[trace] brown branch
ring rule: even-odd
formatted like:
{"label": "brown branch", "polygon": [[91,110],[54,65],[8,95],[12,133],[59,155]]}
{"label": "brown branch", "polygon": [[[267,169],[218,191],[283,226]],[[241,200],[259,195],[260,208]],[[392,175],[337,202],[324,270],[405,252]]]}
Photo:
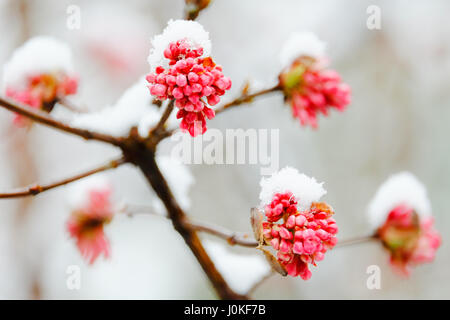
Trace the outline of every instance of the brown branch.
{"label": "brown branch", "polygon": [[116,160],[111,161],[104,165],[94,169],[88,171],[81,174],[52,183],[45,185],[39,185],[37,184],[18,189],[11,192],[4,193],[0,193],[0,199],[13,198],[17,198],[29,196],[34,196],[48,190],[56,188],[60,186],[66,185],[70,183],[81,179],[94,174],[110,169],[115,168],[126,162],[123,157]]}
{"label": "brown branch", "polygon": [[184,12],[185,10],[184,16],[185,20],[195,20],[198,16],[201,11],[205,9],[209,5],[211,0],[185,0],[185,5]]}
{"label": "brown branch", "polygon": [[216,292],[221,299],[247,299],[247,296],[239,294],[233,291],[216,267],[203,246],[195,230],[186,221],[186,215],[179,205],[160,170],[156,162],[154,149],[150,148],[143,142],[130,139],[125,142],[123,148],[124,153],[128,160],[139,167],[156,193],[163,203],[168,213],[168,217],[171,221],[176,231],[181,235],[201,266],[214,288]]}
{"label": "brown branch", "polygon": [[261,277],[261,279],[256,282],[247,292],[248,297],[249,296],[253,295],[253,294],[260,285],[261,285],[267,280],[271,277],[276,274],[273,270],[272,267],[269,272],[265,275]]}
{"label": "brown branch", "polygon": [[378,239],[377,235],[375,233],[374,235],[364,236],[352,238],[340,241],[339,240],[335,248],[345,247],[363,243],[373,241]]}
{"label": "brown branch", "polygon": [[10,111],[17,113],[39,123],[59,130],[79,136],[87,140],[95,140],[100,141],[114,145],[119,146],[121,145],[121,140],[112,136],[83,129],[72,127],[57,120],[53,118],[48,114],[39,110],[34,109],[30,107],[16,102],[6,98],[0,97],[0,106],[5,108]]}
{"label": "brown branch", "polygon": [[256,248],[258,246],[258,242],[252,238],[252,237],[245,233],[239,233],[228,230],[220,226],[205,223],[189,221],[188,224],[194,229],[198,231],[207,233],[216,236],[225,240],[231,245],[237,245]]}
{"label": "brown branch", "polygon": [[171,100],[168,104],[158,123],[151,131],[151,133],[158,133],[163,129],[165,124],[174,108],[174,100]]}
{"label": "brown branch", "polygon": [[[203,222],[189,221],[184,222],[188,225],[193,229],[197,231],[207,233],[227,241],[228,244],[233,245],[256,248],[259,243],[246,233],[235,232],[219,226]],[[159,214],[155,212],[153,208],[148,206],[132,205],[125,205],[122,212],[127,215],[132,216],[138,213],[152,214],[153,215],[168,218],[168,216]]]}
{"label": "brown branch", "polygon": [[65,97],[61,97],[57,99],[57,103],[69,110],[75,113],[86,113],[89,111],[85,108],[81,108],[73,103],[73,102],[69,100]]}
{"label": "brown branch", "polygon": [[241,96],[226,104],[216,109],[215,108],[215,113],[218,114],[232,107],[234,107],[245,103],[249,103],[253,101],[254,98],[260,96],[275,92],[281,90],[281,88],[279,84],[269,88],[258,91],[252,94],[248,94],[244,92]]}
{"label": "brown branch", "polygon": [[[254,98],[281,90],[281,88],[278,83],[277,85],[266,89],[261,90],[251,94],[248,94],[244,92],[243,91],[242,95],[232,101],[227,103],[222,106],[215,109],[215,113],[216,115],[221,113],[230,108],[243,104],[247,103],[251,103],[254,99]],[[165,131],[163,136],[162,134],[160,140],[173,135],[178,129],[171,129],[173,130]]]}

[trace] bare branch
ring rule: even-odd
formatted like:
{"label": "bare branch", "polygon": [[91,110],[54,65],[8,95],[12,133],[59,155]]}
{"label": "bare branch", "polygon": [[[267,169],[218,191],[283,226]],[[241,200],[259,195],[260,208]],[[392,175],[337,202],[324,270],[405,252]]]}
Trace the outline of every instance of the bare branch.
{"label": "bare branch", "polygon": [[262,276],[260,280],[255,283],[248,291],[246,295],[250,296],[253,295],[257,288],[261,285],[267,280],[274,275],[275,275],[275,273],[272,268],[271,268],[269,272],[263,276]]}
{"label": "bare branch", "polygon": [[[233,245],[238,245],[246,247],[251,247],[255,248],[258,246],[258,242],[255,240],[248,233],[235,232],[219,226],[203,222],[192,221],[190,220],[185,222],[189,226],[197,231],[207,233],[226,240],[228,244]],[[150,206],[136,205],[130,205],[126,204],[122,210],[123,213],[132,216],[138,214],[149,214],[157,216],[161,216],[167,218],[167,215],[162,215],[154,211],[154,208]]]}
{"label": "bare branch", "polygon": [[75,113],[86,113],[88,112],[87,108],[82,108],[76,105],[65,97],[60,97],[62,98],[58,98],[57,102],[62,106],[71,111]]}
{"label": "bare branch", "polygon": [[119,146],[121,145],[121,141],[117,138],[112,136],[99,133],[88,130],[77,128],[72,127],[57,120],[53,118],[48,114],[39,110],[34,109],[30,107],[16,102],[6,98],[0,97],[0,106],[6,108],[6,109],[19,114],[39,123],[59,130],[79,136],[87,140],[95,140],[100,141],[114,145]]}
{"label": "bare branch", "polygon": [[375,233],[374,235],[364,236],[352,238],[340,241],[339,240],[335,248],[345,247],[363,243],[373,241],[378,239],[377,235]]}
{"label": "bare branch", "polygon": [[34,196],[41,193],[70,183],[100,172],[115,168],[127,162],[125,160],[122,156],[121,158],[111,161],[106,164],[78,175],[45,185],[39,185],[37,184],[29,186],[9,192],[5,193],[0,193],[0,199],[17,198],[29,196]]}
{"label": "bare branch", "polygon": [[[243,92],[242,95],[232,101],[227,103],[222,106],[215,109],[215,113],[216,115],[221,113],[230,108],[243,104],[247,103],[251,103],[254,99],[254,98],[271,93],[281,90],[281,87],[278,85],[275,86],[261,90],[251,94],[247,94],[246,92]],[[171,129],[173,130],[166,131],[164,135],[165,136],[161,136],[161,140],[165,138],[173,135],[179,129]]]}
{"label": "bare branch", "polygon": [[234,107],[245,103],[249,103],[253,101],[254,98],[260,96],[275,92],[281,90],[281,87],[277,84],[278,85],[269,88],[258,91],[252,94],[248,94],[245,92],[239,97],[228,103],[216,109],[215,112],[217,114],[221,113],[226,110],[232,107]]}
{"label": "bare branch", "polygon": [[150,148],[146,147],[145,142],[133,141],[125,144],[122,149],[126,158],[140,168],[155,192],[163,203],[166,209],[168,217],[172,222],[174,228],[183,238],[185,242],[192,252],[210,281],[216,292],[221,299],[247,299],[248,297],[237,293],[232,289],[217,268],[205,249],[198,235],[196,230],[191,227],[187,221],[185,213],[176,200],[167,182],[156,163],[154,147]]}
{"label": "bare branch", "polygon": [[174,100],[171,100],[168,104],[158,123],[152,130],[152,132],[154,132],[158,133],[163,129],[165,124],[174,108]]}
{"label": "bare branch", "polygon": [[240,233],[231,231],[224,228],[223,227],[205,223],[189,221],[187,223],[193,228],[198,231],[204,232],[218,237],[223,239],[227,241],[231,245],[237,245],[256,248],[258,246],[258,242],[251,236],[245,233]]}

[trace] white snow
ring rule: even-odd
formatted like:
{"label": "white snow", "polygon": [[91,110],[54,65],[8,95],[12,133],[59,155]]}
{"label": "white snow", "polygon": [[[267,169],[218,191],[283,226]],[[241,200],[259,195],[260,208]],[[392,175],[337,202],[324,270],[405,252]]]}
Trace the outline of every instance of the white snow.
{"label": "white snow", "polygon": [[374,228],[377,228],[382,225],[390,211],[400,204],[406,204],[410,206],[416,211],[420,218],[423,218],[431,215],[431,205],[427,195],[426,187],[410,172],[400,172],[389,177],[380,187],[368,207],[368,216],[370,225]]}
{"label": "white snow", "polygon": [[323,183],[318,183],[315,179],[299,173],[297,169],[289,167],[285,167],[268,178],[262,178],[260,183],[261,189],[260,195],[261,205],[263,207],[271,202],[274,195],[276,193],[292,192],[298,203],[298,210],[303,211],[309,209],[312,202],[317,202],[322,196],[326,194],[326,190],[322,187]]}
{"label": "white snow", "polygon": [[67,193],[67,200],[70,207],[74,209],[86,206],[89,202],[89,195],[91,191],[98,190],[109,190],[113,191],[111,182],[109,180],[105,175],[100,173],[92,176],[87,177],[83,179],[70,184],[70,188]]}
{"label": "white snow", "polygon": [[170,43],[180,40],[185,40],[195,48],[202,47],[203,49],[203,56],[209,56],[211,51],[211,43],[209,39],[209,35],[200,23],[194,21],[180,20],[170,20],[167,27],[164,29],[163,33],[154,37],[151,41],[152,47],[148,59],[152,73],[158,66],[167,66],[167,60],[164,56],[164,51]]}
{"label": "white snow", "polygon": [[207,252],[220,272],[221,272],[225,279],[235,291],[241,294],[245,294],[257,282],[263,277],[270,272],[270,267],[263,257],[258,254],[240,254],[234,253],[227,247],[223,244],[213,241],[204,240],[203,243]]}
{"label": "white snow", "polygon": [[[98,111],[89,113],[75,114],[70,124],[75,127],[92,130],[118,137],[127,136],[130,130],[133,126],[137,126],[139,134],[143,137],[147,137],[150,128],[158,122],[164,109],[164,105],[160,108],[152,104],[153,97],[150,95],[145,78],[141,77],[136,83],[126,90],[119,100],[112,106],[108,106]],[[168,121],[168,127],[176,127],[179,121],[176,118],[176,112],[174,111]]]}
{"label": "white snow", "polygon": [[7,87],[13,87],[16,89],[24,89],[28,77],[44,73],[62,72],[70,75],[74,70],[71,50],[67,44],[51,37],[45,36],[38,36],[28,40],[20,47],[14,51],[10,60],[4,65],[2,90],[4,91]]}
{"label": "white snow", "polygon": [[291,34],[283,46],[280,52],[280,61],[283,69],[290,66],[295,60],[302,56],[309,56],[318,59],[324,57],[326,45],[326,43],[320,40],[314,33],[310,32],[296,32]]}

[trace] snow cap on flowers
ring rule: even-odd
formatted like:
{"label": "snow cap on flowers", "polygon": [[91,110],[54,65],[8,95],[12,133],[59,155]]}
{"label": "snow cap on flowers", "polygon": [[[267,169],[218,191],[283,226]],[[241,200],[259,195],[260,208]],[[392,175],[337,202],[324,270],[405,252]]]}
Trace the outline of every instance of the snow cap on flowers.
{"label": "snow cap on flowers", "polygon": [[320,40],[314,33],[310,32],[295,32],[290,35],[288,39],[283,46],[280,53],[280,61],[283,68],[289,67],[297,59],[302,56],[307,56],[318,59],[324,56],[326,45],[326,43]]}
{"label": "snow cap on flowers", "polygon": [[407,172],[400,172],[389,177],[379,188],[369,205],[368,210],[369,222],[373,228],[378,228],[384,223],[390,211],[399,205],[406,205],[414,209],[421,219],[431,216],[431,205],[427,195],[426,189],[422,183],[411,173]]}
{"label": "snow cap on flowers", "polygon": [[[148,137],[149,129],[158,122],[164,109],[152,104],[153,99],[148,93],[147,83],[143,75],[138,81],[125,91],[115,104],[111,106],[107,106],[97,111],[86,113],[75,114],[70,125],[80,128],[93,130],[118,137],[123,137],[128,135],[132,126],[137,126],[139,134],[144,138]],[[177,124],[176,114],[172,114],[168,122],[169,127],[175,128]]]}
{"label": "snow cap on flowers", "polygon": [[4,66],[3,75],[3,92],[7,87],[11,87],[17,90],[26,89],[27,78],[42,74],[60,72],[67,74],[72,74],[74,70],[71,51],[68,45],[54,38],[46,36],[38,36],[30,39],[17,49],[16,49],[11,58]]}
{"label": "snow cap on flowers", "polygon": [[298,203],[297,207],[299,211],[303,211],[309,209],[312,203],[318,201],[322,196],[326,194],[326,191],[323,187],[323,183],[318,183],[315,179],[299,173],[297,169],[289,167],[285,167],[268,178],[262,178],[260,184],[261,188],[260,197],[262,208],[272,202],[273,196],[277,193],[282,193],[291,192]]}
{"label": "snow cap on flowers", "polygon": [[73,209],[83,207],[89,204],[90,199],[88,194],[93,190],[108,190],[112,191],[112,185],[110,180],[106,176],[101,174],[97,174],[83,179],[74,183],[70,187],[70,191],[68,192],[67,201],[72,210]]}
{"label": "snow cap on flowers", "polygon": [[193,47],[199,47],[203,48],[203,57],[209,56],[211,51],[211,42],[209,38],[209,34],[200,23],[188,20],[170,20],[167,27],[164,29],[163,33],[155,36],[151,41],[152,46],[148,60],[152,73],[159,66],[167,67],[167,60],[164,56],[164,52],[170,44],[179,40],[185,40]]}

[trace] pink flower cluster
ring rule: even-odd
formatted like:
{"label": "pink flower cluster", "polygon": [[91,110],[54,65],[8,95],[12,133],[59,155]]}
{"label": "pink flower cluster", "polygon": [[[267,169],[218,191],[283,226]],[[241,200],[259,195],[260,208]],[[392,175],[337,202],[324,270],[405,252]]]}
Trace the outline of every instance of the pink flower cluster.
{"label": "pink flower cluster", "polygon": [[418,216],[411,207],[403,204],[393,209],[389,214],[383,226],[378,229],[378,234],[384,245],[390,252],[390,261],[395,270],[404,275],[408,276],[411,272],[412,267],[420,264],[432,262],[435,256],[436,250],[440,247],[441,241],[440,235],[433,227],[434,221],[432,217],[423,218],[420,222]]}
{"label": "pink flower cluster", "polygon": [[110,200],[111,190],[103,188],[98,190],[91,190],[89,193],[89,198],[85,206],[73,212],[67,223],[67,229],[71,237],[75,239],[78,248],[84,258],[92,265],[102,252],[106,258],[109,257],[110,247],[109,242],[104,233],[104,225],[109,223],[112,219],[113,215],[112,205]]}
{"label": "pink flower cluster", "polygon": [[[40,74],[31,77],[27,80],[27,84],[25,90],[16,90],[15,88],[11,87],[6,88],[6,96],[12,99],[27,105],[33,108],[44,110],[50,112],[59,98],[60,98],[77,93],[78,79],[75,77],[62,74]],[[26,123],[21,115],[16,115],[14,122],[17,126],[22,126]]]}
{"label": "pink flower cluster", "polygon": [[329,109],[334,108],[342,112],[350,102],[351,89],[348,85],[342,82],[339,74],[335,71],[318,67],[318,63],[310,64],[297,60],[290,69],[281,74],[280,79],[280,83],[284,90],[286,98],[291,105],[293,116],[299,119],[301,125],[310,125],[315,129],[317,126],[317,115],[321,113],[326,116],[329,114]]}
{"label": "pink flower cluster", "polygon": [[[265,214],[268,220],[267,222],[263,222],[263,232],[265,240],[277,251],[277,259],[291,276],[298,276],[307,281],[311,276],[311,272],[309,269],[309,264],[316,265],[316,261],[323,260],[325,252],[334,247],[337,242],[336,236],[338,229],[336,222],[332,217],[334,213],[332,209],[325,203],[313,203],[309,209],[303,212],[299,212],[296,207],[297,204],[291,192],[280,194],[275,194],[272,201],[265,209]],[[282,219],[283,223],[274,223]]]}
{"label": "pink flower cluster", "polygon": [[177,114],[177,118],[182,120],[180,124],[181,129],[187,131],[194,137],[199,134],[203,134],[207,129],[206,122],[206,118],[211,119],[215,116],[214,110],[208,107],[202,98],[206,98],[209,105],[213,106],[220,102],[220,96],[224,95],[226,91],[230,89],[232,84],[230,78],[224,76],[222,72],[222,68],[214,63],[211,57],[201,58],[203,51],[201,47],[196,49],[192,48],[186,41],[182,40],[170,44],[164,52],[164,56],[169,60],[169,67],[167,70],[160,66],[156,68],[155,73],[149,74],[146,78],[149,83],[150,93],[155,96],[160,100],[175,99],[175,104],[179,109]]}

